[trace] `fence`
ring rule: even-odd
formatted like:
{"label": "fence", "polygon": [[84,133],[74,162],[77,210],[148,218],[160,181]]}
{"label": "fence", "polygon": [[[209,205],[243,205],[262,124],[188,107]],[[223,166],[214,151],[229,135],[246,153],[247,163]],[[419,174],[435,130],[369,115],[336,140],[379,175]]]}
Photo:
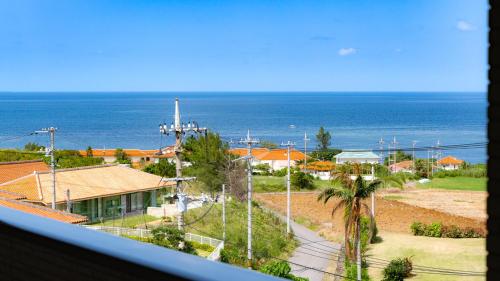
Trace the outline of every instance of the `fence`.
{"label": "fence", "polygon": [[[152,237],[151,230],[138,228],[137,229],[129,228],[116,227],[97,225],[82,225],[83,227],[104,232],[119,236],[131,236],[143,238],[147,238]],[[220,256],[220,252],[224,247],[223,241],[209,237],[202,236],[197,234],[189,233],[185,233],[185,237],[186,241],[192,241],[197,242],[203,244],[209,245],[215,248],[213,252],[206,258],[209,260],[219,260]]]}

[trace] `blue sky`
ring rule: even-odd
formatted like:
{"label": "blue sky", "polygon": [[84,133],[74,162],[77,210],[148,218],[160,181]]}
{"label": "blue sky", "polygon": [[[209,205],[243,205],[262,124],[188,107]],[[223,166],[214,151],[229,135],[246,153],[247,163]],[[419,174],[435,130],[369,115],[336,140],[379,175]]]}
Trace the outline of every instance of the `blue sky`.
{"label": "blue sky", "polygon": [[148,1],[8,0],[0,0],[0,91],[465,91],[487,91],[487,0],[482,0],[346,1],[257,1]]}

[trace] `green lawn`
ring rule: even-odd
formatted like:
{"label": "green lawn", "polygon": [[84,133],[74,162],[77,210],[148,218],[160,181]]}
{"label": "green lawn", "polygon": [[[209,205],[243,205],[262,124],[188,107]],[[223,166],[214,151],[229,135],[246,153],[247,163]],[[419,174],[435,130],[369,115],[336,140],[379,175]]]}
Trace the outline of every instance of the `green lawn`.
{"label": "green lawn", "polygon": [[[286,177],[266,176],[253,176],[253,187],[255,192],[281,192],[286,191]],[[316,189],[323,189],[331,185],[329,180],[323,180],[315,179],[314,182]],[[292,190],[297,191],[296,189],[292,187]],[[311,191],[309,190],[300,190],[303,191]]]}
{"label": "green lawn", "polygon": [[487,178],[459,177],[447,177],[445,178],[433,178],[430,183],[423,184],[417,183],[417,187],[422,188],[435,188],[439,189],[460,190],[485,191],[486,191]]}
{"label": "green lawn", "polygon": [[102,222],[96,222],[92,224],[97,224],[107,226],[123,227],[130,228],[134,228],[142,224],[151,222],[160,219],[155,217],[147,215],[144,215],[140,214],[142,215],[138,215],[128,216],[123,218],[109,219],[105,220],[101,223]]}
{"label": "green lawn", "polygon": [[[381,232],[382,242],[370,245],[367,253],[368,261],[373,263],[369,267],[369,274],[372,280],[382,280],[382,271],[380,263],[377,259],[390,260],[401,257],[411,257],[414,265],[442,268],[467,271],[473,271],[486,272],[486,239],[482,238],[453,239],[451,238],[436,238],[419,236],[415,236],[408,234],[385,232]],[[414,272],[416,275],[408,279],[415,281],[446,281],[450,280],[476,281],[485,280],[485,276],[479,277],[461,276],[429,274]]]}

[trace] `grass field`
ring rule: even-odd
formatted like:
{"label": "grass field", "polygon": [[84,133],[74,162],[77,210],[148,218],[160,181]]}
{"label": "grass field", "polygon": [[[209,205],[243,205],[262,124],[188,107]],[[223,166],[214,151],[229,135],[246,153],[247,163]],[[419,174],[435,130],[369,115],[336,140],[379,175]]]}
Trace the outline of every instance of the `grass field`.
{"label": "grass field", "polygon": [[[286,191],[286,177],[266,176],[253,176],[253,186],[255,192],[281,192]],[[325,180],[321,180],[315,179],[314,182],[316,189],[324,189],[330,185],[330,181]],[[297,191],[299,190],[292,187],[292,190]],[[301,190],[304,191],[309,191],[307,190]]]}
{"label": "grass field", "polygon": [[[287,258],[297,244],[295,240],[286,237],[286,225],[277,217],[273,214],[255,205],[252,209],[253,233],[252,245],[254,252],[254,265],[257,269],[261,264],[271,260],[270,257],[278,257]],[[226,240],[225,249],[230,257],[230,263],[243,266],[246,261],[247,233],[247,213],[246,202],[241,203],[231,199],[226,205]],[[196,233],[205,236],[221,239],[222,235],[222,211],[220,203],[212,206],[207,206],[189,210],[185,216],[186,232]]]}
{"label": "grass field", "polygon": [[[368,259],[375,258],[390,260],[400,257],[407,257],[411,256],[414,265],[426,266],[468,271],[473,271],[486,272],[486,243],[485,239],[463,239],[437,238],[414,236],[407,234],[387,232],[382,232],[380,235],[384,241],[375,244],[371,244],[367,253]],[[432,274],[416,273],[417,274],[408,280],[417,281],[437,281],[458,280],[469,281],[486,280],[486,277],[454,276],[449,276]],[[372,280],[382,280],[382,269],[376,268],[379,265],[374,265],[369,268],[369,273]]]}
{"label": "grass field", "polygon": [[460,177],[447,177],[445,178],[433,178],[430,183],[423,184],[417,183],[417,188],[435,188],[439,189],[460,190],[482,191],[486,191],[487,178]]}
{"label": "grass field", "polygon": [[151,222],[160,219],[155,217],[147,215],[141,215],[136,215],[124,217],[123,220],[120,218],[104,220],[101,224],[101,222],[92,223],[107,226],[123,227],[128,228],[134,228],[142,224]]}

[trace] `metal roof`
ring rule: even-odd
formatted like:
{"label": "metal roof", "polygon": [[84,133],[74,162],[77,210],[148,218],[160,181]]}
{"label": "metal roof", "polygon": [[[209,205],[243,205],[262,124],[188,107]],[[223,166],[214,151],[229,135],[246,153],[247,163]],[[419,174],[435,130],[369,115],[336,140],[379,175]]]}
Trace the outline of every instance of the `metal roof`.
{"label": "metal roof", "polygon": [[344,151],[334,156],[335,158],[348,159],[358,159],[362,158],[375,159],[379,159],[380,157],[376,154],[371,151]]}

